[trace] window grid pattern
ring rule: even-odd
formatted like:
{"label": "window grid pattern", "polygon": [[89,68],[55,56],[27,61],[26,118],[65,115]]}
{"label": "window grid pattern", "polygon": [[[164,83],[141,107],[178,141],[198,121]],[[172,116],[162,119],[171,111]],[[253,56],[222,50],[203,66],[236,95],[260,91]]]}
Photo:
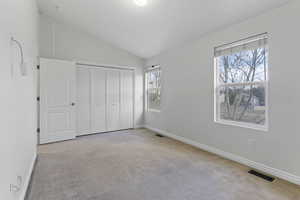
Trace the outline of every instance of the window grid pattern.
{"label": "window grid pattern", "polygon": [[215,121],[221,123],[263,130],[268,130],[268,95],[268,45],[267,34],[263,34],[258,37],[249,38],[243,42],[241,39],[237,45],[231,43],[229,47],[224,46],[215,49]]}
{"label": "window grid pattern", "polygon": [[155,66],[155,67],[148,70],[147,69],[146,76],[146,89],[147,93],[146,104],[147,111],[154,111],[158,112],[160,111],[161,97],[161,67],[159,66]]}

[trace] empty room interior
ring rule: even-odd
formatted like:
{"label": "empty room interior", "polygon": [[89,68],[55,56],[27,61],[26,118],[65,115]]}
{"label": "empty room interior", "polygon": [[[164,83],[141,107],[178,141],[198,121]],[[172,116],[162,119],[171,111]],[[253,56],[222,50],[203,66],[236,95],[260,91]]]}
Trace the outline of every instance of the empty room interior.
{"label": "empty room interior", "polygon": [[0,77],[1,84],[0,133],[2,138],[0,142],[0,200],[300,200],[300,133],[299,129],[300,97],[300,64],[298,57],[300,53],[300,0],[81,0],[0,0],[0,7]]}

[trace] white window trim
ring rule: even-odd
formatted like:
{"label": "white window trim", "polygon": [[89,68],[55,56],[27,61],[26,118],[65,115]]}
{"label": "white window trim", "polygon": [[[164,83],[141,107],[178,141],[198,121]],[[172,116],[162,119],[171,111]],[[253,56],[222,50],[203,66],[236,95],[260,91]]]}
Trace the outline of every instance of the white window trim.
{"label": "white window trim", "polygon": [[[266,61],[268,64],[268,66],[266,70],[266,81],[256,82],[233,83],[221,84],[218,83],[219,72],[218,70],[217,57],[215,56],[213,57],[214,63],[214,122],[219,124],[232,126],[239,127],[256,130],[267,132],[269,131],[269,58],[270,54],[269,49],[267,46],[266,49],[268,49],[268,56]],[[218,93],[219,87],[225,86],[244,85],[260,85],[265,85],[265,103],[266,107],[265,112],[265,124],[263,125],[259,125],[251,123],[234,121],[221,119],[220,117],[220,113],[218,112],[219,108],[218,99]]]}
{"label": "white window trim", "polygon": [[147,112],[160,113],[161,111],[162,110],[153,109],[149,109],[148,107]]}
{"label": "white window trim", "polygon": [[148,103],[148,86],[147,73],[148,73],[155,70],[160,69],[161,71],[161,67],[160,65],[157,65],[150,67],[146,69],[144,75],[145,73],[145,90],[146,88],[145,92],[146,90],[145,101],[145,111],[151,113],[159,113],[161,112],[161,108],[160,110],[156,109],[153,109],[149,108]]}

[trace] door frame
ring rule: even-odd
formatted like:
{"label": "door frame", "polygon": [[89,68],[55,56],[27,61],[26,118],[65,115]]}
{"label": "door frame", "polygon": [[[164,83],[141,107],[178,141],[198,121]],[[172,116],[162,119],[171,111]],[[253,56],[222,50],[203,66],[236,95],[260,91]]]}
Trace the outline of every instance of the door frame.
{"label": "door frame", "polygon": [[109,68],[114,69],[126,70],[130,70],[133,71],[133,106],[133,124],[132,124],[134,129],[138,127],[135,122],[136,102],[135,97],[136,99],[136,91],[135,93],[136,87],[136,68],[134,67],[123,66],[119,65],[105,64],[96,63],[84,61],[74,61],[77,67],[78,66],[95,67]]}

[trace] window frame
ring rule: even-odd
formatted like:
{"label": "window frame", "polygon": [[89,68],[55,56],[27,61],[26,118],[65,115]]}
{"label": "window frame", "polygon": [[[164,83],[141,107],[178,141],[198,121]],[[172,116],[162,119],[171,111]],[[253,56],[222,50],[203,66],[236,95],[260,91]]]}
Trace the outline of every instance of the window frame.
{"label": "window frame", "polygon": [[160,90],[160,94],[161,96],[162,86],[162,69],[160,65],[154,65],[154,66],[147,68],[145,72],[145,89],[146,93],[145,98],[145,108],[146,112],[160,113],[161,111],[161,98],[160,100],[160,104],[159,106],[160,108],[158,109],[149,108],[149,94],[148,77],[148,73],[155,70],[160,70],[160,85],[161,83]]}
{"label": "window frame", "polygon": [[[247,82],[237,83],[219,83],[218,78],[219,80],[218,58],[221,56],[217,56],[215,55],[213,56],[214,64],[214,122],[220,124],[234,126],[239,127],[256,130],[267,132],[269,129],[269,82],[270,84],[269,75],[269,56],[270,58],[269,44],[267,44],[264,48],[267,50],[268,54],[265,59],[267,59],[265,61],[267,64],[265,71],[266,80],[262,81]],[[263,85],[265,90],[265,124],[263,125],[256,124],[252,123],[236,121],[223,119],[221,117],[220,107],[220,103],[218,102],[219,96],[219,92],[222,87],[235,86],[246,86],[257,85]],[[240,42],[244,40],[239,40],[239,42]]]}

